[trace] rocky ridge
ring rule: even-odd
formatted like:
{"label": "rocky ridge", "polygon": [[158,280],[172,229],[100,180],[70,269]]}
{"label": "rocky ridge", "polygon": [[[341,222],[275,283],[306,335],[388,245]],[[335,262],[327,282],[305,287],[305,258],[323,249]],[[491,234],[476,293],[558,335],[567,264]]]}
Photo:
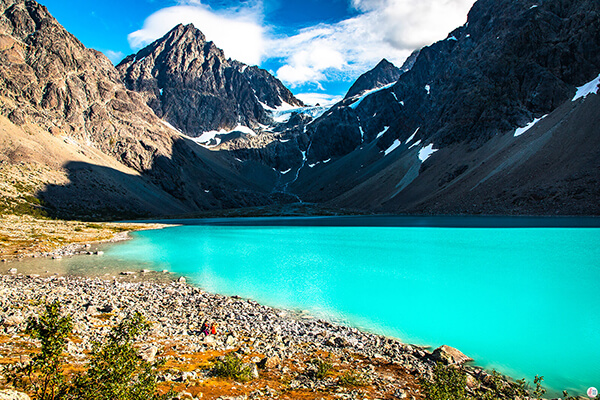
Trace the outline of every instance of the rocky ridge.
{"label": "rocky ridge", "polygon": [[206,39],[202,32],[190,24],[185,26],[180,24],[162,37],[133,55],[128,56],[116,67],[128,88],[142,94],[146,102],[159,116],[181,131],[193,137],[200,137],[204,132],[221,130],[232,131],[241,125],[251,129],[260,130],[260,125],[269,125],[272,121],[267,110],[286,105],[300,107],[304,104],[294,97],[290,91],[279,81],[265,70],[226,58],[224,52]]}
{"label": "rocky ridge", "polygon": [[[218,156],[189,140],[156,116],[141,94],[126,89],[118,72],[103,54],[85,47],[50,15],[44,6],[29,0],[1,0],[0,8],[0,116],[1,161],[9,167],[3,170],[10,175],[17,173],[19,163],[30,165],[32,178],[46,184],[22,194],[39,198],[54,215],[84,218],[96,215],[107,218],[184,213],[213,208],[226,208],[267,204],[274,201],[267,189],[247,179],[232,158],[224,154]],[[253,170],[254,177],[266,169]]]}

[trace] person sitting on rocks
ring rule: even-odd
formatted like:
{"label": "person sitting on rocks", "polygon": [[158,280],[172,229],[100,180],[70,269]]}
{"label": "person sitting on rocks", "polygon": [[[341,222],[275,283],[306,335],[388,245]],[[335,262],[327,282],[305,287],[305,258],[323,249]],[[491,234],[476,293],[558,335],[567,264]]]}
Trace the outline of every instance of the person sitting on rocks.
{"label": "person sitting on rocks", "polygon": [[204,321],[201,328],[201,332],[206,335],[209,335],[210,333],[210,327],[207,321]]}
{"label": "person sitting on rocks", "polygon": [[214,323],[212,323],[210,329],[210,331],[212,335],[216,335],[217,333],[217,325]]}

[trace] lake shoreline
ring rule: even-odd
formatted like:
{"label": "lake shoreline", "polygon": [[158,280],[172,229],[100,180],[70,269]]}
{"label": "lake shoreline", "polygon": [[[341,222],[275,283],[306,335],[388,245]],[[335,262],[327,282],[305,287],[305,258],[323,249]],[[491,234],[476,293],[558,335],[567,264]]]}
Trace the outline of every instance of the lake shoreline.
{"label": "lake shoreline", "polygon": [[[65,276],[29,277],[18,273],[0,276],[0,291],[3,295],[2,306],[3,335],[14,338],[24,328],[27,317],[41,312],[41,301],[61,300],[67,313],[73,316],[77,340],[70,345],[69,354],[75,364],[82,359],[107,322],[112,325],[129,313],[140,310],[153,324],[152,335],[141,344],[144,351],[159,352],[170,346],[176,352],[166,352],[180,361],[179,368],[161,375],[165,382],[176,384],[186,372],[184,381],[194,396],[204,392],[204,398],[218,398],[231,392],[231,382],[213,381],[206,368],[191,362],[193,358],[234,352],[250,364],[256,364],[261,377],[237,390],[252,398],[271,398],[274,393],[257,394],[267,386],[282,395],[317,390],[324,399],[331,393],[351,393],[353,389],[336,384],[343,371],[358,371],[371,379],[371,384],[361,389],[361,396],[385,398],[423,398],[419,379],[430,377],[436,361],[445,360],[462,364],[467,358],[457,352],[450,356],[440,350],[432,352],[423,347],[406,344],[396,339],[360,331],[354,328],[316,319],[307,314],[268,307],[251,300],[209,293],[189,285],[181,278],[176,282],[156,282],[151,279],[154,272],[143,274],[137,279],[127,276],[110,279]],[[315,357],[330,358],[338,374],[317,383],[308,377],[309,360]],[[490,382],[490,374],[479,367],[466,366],[468,385],[474,390]],[[7,360],[18,355],[19,340],[2,345],[2,356]],[[199,331],[204,320],[218,323],[219,334],[206,336]],[[216,386],[221,390],[220,396],[210,397],[208,388]],[[287,384],[274,386],[284,378]]]}

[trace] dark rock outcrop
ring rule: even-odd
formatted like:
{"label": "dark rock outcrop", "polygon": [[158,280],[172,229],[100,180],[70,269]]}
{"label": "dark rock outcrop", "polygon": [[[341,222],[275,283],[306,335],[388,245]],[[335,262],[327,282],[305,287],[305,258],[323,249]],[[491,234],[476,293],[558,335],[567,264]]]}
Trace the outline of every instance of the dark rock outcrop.
{"label": "dark rock outcrop", "polygon": [[226,58],[223,51],[205,39],[204,35],[191,24],[185,26],[180,24],[174,28],[163,37],[140,50],[137,54],[126,57],[117,67],[126,86],[130,89],[140,93],[156,114],[183,132],[194,137],[200,136],[203,132],[222,129],[231,130],[240,124],[252,128],[257,128],[259,124],[268,124],[272,121],[261,103],[272,108],[280,106],[285,102],[297,106],[302,106],[302,102],[298,100],[275,78],[266,71]]}

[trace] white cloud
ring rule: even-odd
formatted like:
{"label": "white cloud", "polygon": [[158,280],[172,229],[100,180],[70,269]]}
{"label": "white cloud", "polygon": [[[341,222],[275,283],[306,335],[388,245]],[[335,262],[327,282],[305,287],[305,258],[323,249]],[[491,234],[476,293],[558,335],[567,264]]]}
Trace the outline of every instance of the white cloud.
{"label": "white cloud", "polygon": [[265,50],[264,30],[261,20],[262,16],[258,7],[247,7],[224,11],[215,11],[197,1],[192,0],[187,4],[168,7],[155,12],[145,20],[143,28],[128,35],[128,39],[131,49],[137,50],[161,37],[179,23],[187,24],[191,23],[203,32],[207,39],[212,41],[220,48],[224,50],[226,56],[250,64],[258,64],[262,61]]}
{"label": "white cloud", "polygon": [[399,67],[412,51],[446,37],[448,33],[465,22],[467,14],[475,0],[353,0],[352,4],[361,14],[355,17],[331,24],[322,24],[304,29],[294,36],[275,39],[268,46],[268,56],[285,58],[285,63],[277,72],[277,77],[290,86],[295,87],[308,82],[334,80],[353,80],[359,75],[376,65],[382,58],[386,58]]}
{"label": "white cloud", "polygon": [[277,77],[292,88],[311,83],[319,90],[326,81],[352,81],[385,58],[399,67],[413,50],[442,39],[451,31],[465,22],[467,13],[475,0],[351,0],[352,6],[360,13],[355,17],[329,24],[325,23],[305,28],[290,36],[269,37],[269,29],[263,23],[263,0],[249,0],[242,6],[224,11],[216,11],[196,0],[180,0],[178,5],[159,10],[145,20],[143,28],[128,35],[130,46],[135,50],[161,37],[179,23],[192,23],[219,47],[225,51],[226,56],[251,64],[258,64],[267,59],[279,59],[282,65],[276,72]]}
{"label": "white cloud", "polygon": [[334,104],[338,102],[344,98],[341,96],[337,96],[331,95],[324,93],[300,93],[294,95],[303,102],[308,105],[314,105],[319,104],[322,106],[329,106]]}
{"label": "white cloud", "polygon": [[112,63],[116,65],[119,62],[125,57],[124,53],[120,51],[106,50],[102,52],[109,58]]}

